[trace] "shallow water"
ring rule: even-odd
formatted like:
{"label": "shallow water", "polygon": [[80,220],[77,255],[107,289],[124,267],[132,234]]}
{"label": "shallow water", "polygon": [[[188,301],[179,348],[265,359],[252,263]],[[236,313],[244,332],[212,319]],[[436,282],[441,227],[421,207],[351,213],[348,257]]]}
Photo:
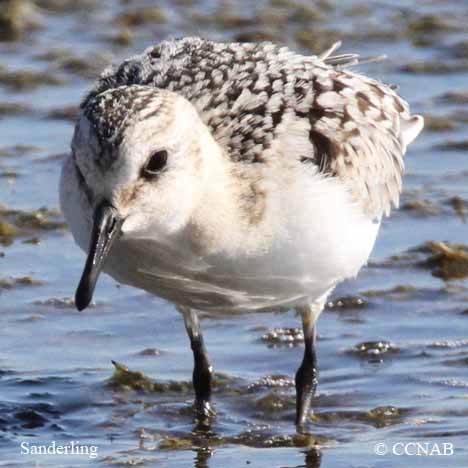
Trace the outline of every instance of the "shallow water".
{"label": "shallow water", "polygon": [[[102,466],[233,467],[325,467],[468,466],[468,403],[468,280],[449,278],[467,267],[461,263],[441,280],[439,250],[405,253],[427,241],[468,243],[468,161],[467,156],[468,88],[468,11],[463,1],[391,2],[323,1],[303,10],[291,0],[224,2],[185,0],[158,3],[161,10],[152,12],[153,23],[141,24],[135,16],[119,16],[151,2],[37,0],[31,19],[39,28],[19,25],[0,46],[0,466],[85,466],[96,463]],[[191,34],[225,40],[272,39],[300,50],[316,52],[340,37],[344,39],[344,51],[389,55],[388,61],[362,66],[362,71],[397,85],[416,111],[430,117],[428,128],[409,150],[402,208],[385,221],[369,264],[356,279],[340,286],[318,324],[320,379],[308,435],[297,435],[293,425],[294,401],[293,376],[302,356],[301,337],[294,329],[299,323],[293,312],[204,319],[202,323],[209,352],[218,375],[214,395],[217,413],[210,428],[195,426],[190,409],[192,358],[182,321],[172,305],[140,291],[118,285],[105,275],[99,280],[95,306],[79,313],[70,302],[85,261],[58,214],[57,186],[61,162],[71,137],[74,108],[96,74],[111,60],[118,61],[163,38]],[[53,442],[98,446],[98,455],[22,455],[21,442],[48,446]],[[433,456],[400,455],[406,446],[411,454],[417,449],[411,443],[429,444]],[[114,371],[113,360],[152,378]],[[452,444],[453,455],[435,455],[445,444]],[[385,443],[390,453],[375,455],[377,443]],[[24,70],[32,70],[38,75],[24,76]]]}

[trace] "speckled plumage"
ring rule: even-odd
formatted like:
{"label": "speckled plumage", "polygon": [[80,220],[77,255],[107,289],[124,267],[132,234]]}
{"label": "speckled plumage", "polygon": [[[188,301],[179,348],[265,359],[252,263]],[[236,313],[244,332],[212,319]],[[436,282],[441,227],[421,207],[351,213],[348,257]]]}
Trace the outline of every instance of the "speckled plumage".
{"label": "speckled plumage", "polygon": [[103,93],[89,100],[84,110],[84,114],[89,120],[99,138],[100,144],[118,146],[121,142],[122,134],[124,129],[133,118],[139,114],[137,113],[146,107],[153,97],[153,93],[145,87],[134,87],[132,93],[128,93],[127,88],[121,88],[113,89],[112,92]]}
{"label": "speckled plumage", "polygon": [[[186,38],[164,42],[149,48],[143,53],[106,70],[81,105],[90,116],[97,96],[106,90],[134,84],[152,86],[173,91],[183,96],[192,103],[218,143],[222,146],[233,161],[261,163],[270,156],[268,150],[276,140],[289,131],[290,127],[299,124],[307,129],[310,145],[302,145],[299,151],[292,146],[290,157],[319,166],[320,172],[338,177],[348,186],[355,200],[361,204],[367,213],[377,217],[389,212],[391,205],[398,205],[403,167],[403,157],[406,147],[404,128],[420,125],[410,117],[407,104],[388,86],[343,68],[349,62],[355,63],[354,55],[311,57],[302,56],[286,48],[269,43],[217,43],[197,38]],[[123,100],[121,117],[132,113],[132,104]]]}
{"label": "speckled plumage", "polygon": [[151,89],[146,86],[134,85],[130,88],[126,86],[109,89],[88,100],[83,112],[93,128],[98,139],[100,147],[100,152],[95,162],[104,170],[109,168],[114,161],[116,149],[122,142],[124,130],[130,125],[136,123],[137,119],[145,119],[157,114],[163,106],[164,100]]}
{"label": "speckled plumage", "polygon": [[132,285],[171,301],[183,315],[195,360],[193,377],[197,410],[205,416],[210,413],[211,371],[197,317],[198,311],[220,314],[286,310],[292,308],[302,317],[305,347],[304,358],[296,374],[296,423],[301,427],[306,421],[317,378],[314,325],[331,291],[340,281],[355,276],[369,258],[384,213],[398,202],[405,149],[422,128],[422,117],[410,115],[407,105],[389,87],[342,68],[356,62],[356,55],[333,55],[337,44],[319,57],[305,57],[273,44],[220,44],[192,37],[160,44],[106,71],[83,102],[73,139],[71,154],[64,162],[60,187],[61,205],[76,242],[89,254],[74,298],[79,311],[90,304],[100,270],[104,270],[121,283]]}

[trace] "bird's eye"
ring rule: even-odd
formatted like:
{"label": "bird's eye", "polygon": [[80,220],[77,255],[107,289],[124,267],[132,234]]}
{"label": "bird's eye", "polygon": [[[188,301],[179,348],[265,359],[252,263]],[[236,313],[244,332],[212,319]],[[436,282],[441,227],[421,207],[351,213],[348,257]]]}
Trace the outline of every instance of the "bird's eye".
{"label": "bird's eye", "polygon": [[166,150],[159,150],[152,154],[142,172],[142,175],[147,178],[152,178],[156,177],[165,166],[167,162],[168,154]]}

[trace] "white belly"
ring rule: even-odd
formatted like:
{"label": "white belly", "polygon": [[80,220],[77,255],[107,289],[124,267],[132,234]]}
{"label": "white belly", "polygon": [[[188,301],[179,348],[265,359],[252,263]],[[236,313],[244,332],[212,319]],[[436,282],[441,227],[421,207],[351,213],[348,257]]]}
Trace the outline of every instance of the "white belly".
{"label": "white belly", "polygon": [[[180,305],[208,312],[230,313],[288,308],[312,302],[325,295],[340,281],[356,275],[362,265],[366,264],[380,225],[363,214],[360,209],[349,201],[349,195],[337,181],[329,179],[299,187],[300,197],[291,190],[284,195],[285,209],[279,214],[288,234],[273,240],[266,249],[247,253],[233,252],[228,248],[215,254],[200,254],[199,249],[193,249],[185,234],[162,240],[152,238],[151,232],[125,232],[113,248],[104,270],[118,281],[143,289]],[[84,251],[88,249],[91,213],[85,197],[78,192],[77,182],[65,163],[61,187],[62,207],[76,241]]]}

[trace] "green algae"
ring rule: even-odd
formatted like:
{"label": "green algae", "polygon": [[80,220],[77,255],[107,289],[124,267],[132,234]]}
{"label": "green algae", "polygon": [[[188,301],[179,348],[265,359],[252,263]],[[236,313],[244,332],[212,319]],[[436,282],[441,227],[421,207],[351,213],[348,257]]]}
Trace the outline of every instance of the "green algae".
{"label": "green algae", "polygon": [[414,74],[426,74],[441,75],[468,71],[468,60],[456,60],[451,61],[447,60],[429,60],[427,61],[412,61],[401,67],[401,71]]}
{"label": "green algae", "polygon": [[344,421],[354,421],[359,422],[378,428],[382,428],[400,424],[403,423],[410,411],[405,408],[399,408],[392,405],[384,405],[365,411],[344,411],[322,412],[316,412],[311,416],[311,420],[317,423],[338,424]]}
{"label": "green algae", "polygon": [[[23,156],[39,151],[40,149],[39,147],[32,145],[19,144],[17,145],[9,146],[0,148],[0,157],[10,158],[13,157]],[[1,205],[0,209],[2,209]]]}
{"label": "green algae", "polygon": [[295,403],[294,398],[286,395],[281,395],[274,392],[270,392],[254,401],[254,405],[257,410],[267,413],[282,411],[292,409],[295,407]]}
{"label": "green algae", "polygon": [[424,130],[432,132],[445,132],[450,131],[456,129],[458,125],[456,121],[453,117],[449,116],[441,116],[430,114],[424,114]]}
{"label": "green algae", "polygon": [[3,0],[1,5],[0,14],[0,40],[5,41],[11,41],[20,39],[23,34],[29,31],[34,30],[39,28],[41,24],[36,6],[34,2],[30,0]]}
{"label": "green algae", "polygon": [[22,276],[18,277],[0,278],[0,290],[8,290],[13,289],[20,286],[38,286],[44,284],[43,282],[34,278],[30,276]]}
{"label": "green algae", "polygon": [[454,210],[456,214],[460,219],[464,224],[465,222],[466,224],[468,211],[467,204],[464,199],[459,196],[454,196],[450,198],[447,201],[451,206]]}
{"label": "green algae", "polygon": [[133,28],[152,23],[165,23],[167,20],[166,14],[161,8],[149,6],[148,7],[144,7],[128,10],[116,16],[113,22],[116,26],[127,28]]}
{"label": "green algae", "polygon": [[437,145],[436,146],[437,149],[445,151],[449,151],[453,150],[458,151],[468,151],[468,140],[451,140],[444,142]]}
{"label": "green algae", "polygon": [[0,205],[0,244],[7,246],[12,244],[15,240],[29,235],[30,236],[42,231],[64,230],[67,226],[60,220],[61,214],[57,211],[43,207],[36,210],[14,210]]}
{"label": "green algae", "polygon": [[409,20],[407,24],[407,30],[410,35],[417,34],[428,34],[432,35],[438,32],[459,31],[464,27],[456,22],[445,18],[441,15],[425,14],[427,15],[422,15],[417,18]]}
{"label": "green algae", "polygon": [[126,366],[118,362],[112,361],[114,368],[113,374],[107,383],[109,387],[115,390],[129,389],[148,393],[177,392],[187,392],[192,389],[192,384],[189,382],[178,382],[174,381],[163,383],[153,381],[142,372],[129,370]]}
{"label": "green algae", "polygon": [[367,297],[387,297],[393,300],[406,300],[411,297],[414,293],[419,291],[419,289],[413,286],[409,285],[397,285],[392,288],[388,289],[375,289],[367,290],[360,293]]}
{"label": "green algae", "polygon": [[468,246],[460,244],[451,244],[443,242],[432,242],[432,241],[419,248],[419,251],[429,254],[428,258],[421,262],[420,265],[431,270],[433,276],[438,277],[444,280],[461,279],[468,277]]}
{"label": "green algae", "polygon": [[12,71],[10,70],[0,69],[0,84],[14,91],[28,91],[33,90],[41,86],[54,86],[63,85],[65,82],[63,78],[54,75],[48,72],[39,72],[31,70],[16,70]]}
{"label": "green algae", "polygon": [[76,121],[79,114],[79,107],[75,105],[71,105],[53,109],[47,112],[47,117],[51,119],[57,119],[64,120],[72,122]]}
{"label": "green algae", "polygon": [[133,42],[134,37],[132,32],[130,28],[125,27],[121,27],[118,31],[110,34],[104,35],[103,39],[112,44],[116,46],[123,47],[130,46]]}
{"label": "green algae", "polygon": [[11,102],[0,102],[0,117],[8,117],[12,116],[21,115],[32,114],[33,112],[32,108],[28,105],[23,103]]}
{"label": "green algae", "polygon": [[464,104],[468,103],[468,91],[448,91],[436,97],[436,101],[452,104]]}
{"label": "green algae", "polygon": [[436,204],[430,200],[422,199],[417,199],[415,200],[411,200],[406,202],[402,205],[400,209],[404,211],[410,211],[419,215],[423,216],[436,215],[441,212],[441,208]]}

